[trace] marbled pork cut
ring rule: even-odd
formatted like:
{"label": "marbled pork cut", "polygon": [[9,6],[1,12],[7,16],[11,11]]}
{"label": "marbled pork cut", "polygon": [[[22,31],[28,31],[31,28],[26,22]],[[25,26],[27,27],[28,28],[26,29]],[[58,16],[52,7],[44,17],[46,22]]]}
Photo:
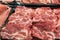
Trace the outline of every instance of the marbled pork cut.
{"label": "marbled pork cut", "polygon": [[[31,12],[28,13],[28,11],[33,9],[28,9],[26,10],[26,8],[24,9],[24,7],[21,10],[20,7],[19,8],[18,7],[16,8],[16,12],[14,13],[10,16],[8,24],[6,25],[6,27],[2,29],[1,36],[2,36],[2,38],[7,38],[7,39],[16,39],[16,40],[28,40],[29,39],[30,40],[31,39],[31,30],[30,30],[30,26],[32,25],[32,21],[31,21],[31,18],[29,18],[29,16],[28,16]],[[19,9],[19,10],[18,9]],[[17,10],[18,10],[18,11]],[[4,34],[4,35],[3,35]]]}
{"label": "marbled pork cut", "polygon": [[6,20],[10,12],[11,8],[8,8],[8,6],[1,4],[0,5],[0,26],[2,26]]}
{"label": "marbled pork cut", "polygon": [[[58,8],[59,9],[54,9],[52,10],[51,8],[47,7],[36,8],[36,9],[29,8],[22,6],[18,6],[15,11],[9,18],[8,20],[9,20],[8,24],[6,24],[6,27],[2,28],[2,30],[1,34],[2,38],[12,39],[21,40],[31,40],[33,35],[35,37],[36,37],[43,40],[54,40],[56,38],[60,38],[60,9]],[[58,11],[57,12],[57,10],[58,10]]]}
{"label": "marbled pork cut", "polygon": [[[46,40],[44,38],[46,37],[43,33],[44,31],[47,32],[53,32],[56,28],[57,20],[57,16],[56,18],[55,12],[54,14],[50,8],[37,8],[34,15],[35,15],[33,18],[33,20],[34,24],[33,22],[32,32],[33,36]],[[55,33],[51,34],[55,37],[52,37],[50,34],[50,36],[47,36],[50,37],[51,36],[52,39],[52,40],[56,37],[53,35]],[[48,40],[48,38],[46,39]],[[51,38],[49,38],[49,39],[50,39]]]}
{"label": "marbled pork cut", "polygon": [[[57,22],[56,26],[57,26],[54,32],[56,37],[56,38],[60,39],[60,8],[56,8],[58,9],[54,9],[53,12],[54,13],[55,13],[58,19]],[[58,11],[57,12],[57,10],[58,10]]]}
{"label": "marbled pork cut", "polygon": [[1,35],[3,39],[13,39],[20,40],[24,40],[31,39],[31,32],[29,28],[22,28],[17,26],[20,26],[12,23],[8,23],[6,27],[2,29]]}

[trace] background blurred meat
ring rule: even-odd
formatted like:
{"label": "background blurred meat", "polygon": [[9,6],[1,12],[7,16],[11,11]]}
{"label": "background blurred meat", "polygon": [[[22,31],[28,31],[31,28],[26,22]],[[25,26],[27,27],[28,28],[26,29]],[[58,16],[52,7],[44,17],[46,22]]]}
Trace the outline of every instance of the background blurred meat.
{"label": "background blurred meat", "polygon": [[60,0],[52,0],[52,3],[55,4],[60,4]]}
{"label": "background blurred meat", "polygon": [[11,8],[8,8],[8,6],[0,4],[0,26],[2,26],[6,20],[10,12]]}
{"label": "background blurred meat", "polygon": [[9,3],[15,1],[13,0],[0,0],[3,2],[8,2]]}

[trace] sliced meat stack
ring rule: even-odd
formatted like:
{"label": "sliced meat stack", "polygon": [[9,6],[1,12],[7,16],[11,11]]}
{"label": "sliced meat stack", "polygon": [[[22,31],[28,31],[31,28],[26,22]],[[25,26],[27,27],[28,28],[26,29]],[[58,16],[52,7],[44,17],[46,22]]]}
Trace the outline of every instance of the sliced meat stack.
{"label": "sliced meat stack", "polygon": [[2,25],[3,25],[7,18],[10,12],[11,8],[10,8],[6,5],[0,4],[0,29]]}
{"label": "sliced meat stack", "polygon": [[[17,40],[31,40],[33,39],[31,38],[36,37],[43,40],[54,40],[56,38],[60,38],[60,16],[59,12],[60,14],[60,9],[53,9],[53,10],[48,7],[43,7],[34,9],[25,7],[23,6],[18,6],[15,11],[9,18],[8,20],[10,21],[6,24],[6,26],[2,28],[1,34],[2,38],[10,39]],[[58,10],[58,11],[57,12],[57,10]],[[32,36],[33,36],[33,37],[32,37]]]}

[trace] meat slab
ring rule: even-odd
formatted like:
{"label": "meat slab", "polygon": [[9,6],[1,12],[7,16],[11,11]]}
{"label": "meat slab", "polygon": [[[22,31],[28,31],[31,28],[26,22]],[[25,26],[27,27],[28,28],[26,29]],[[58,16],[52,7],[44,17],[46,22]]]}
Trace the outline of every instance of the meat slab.
{"label": "meat slab", "polygon": [[7,18],[10,12],[11,8],[7,8],[9,7],[6,5],[4,5],[0,4],[0,29],[2,25],[3,25]]}
{"label": "meat slab", "polygon": [[[33,9],[34,8],[29,8],[22,6],[18,6],[13,14],[10,16],[8,20],[10,21],[6,24],[6,26],[2,28],[1,34],[2,38],[10,39],[17,40],[32,40],[34,36],[35,37],[36,37],[43,40],[54,40],[56,38],[60,38],[60,9],[59,8],[55,9],[52,9],[48,7],[44,7]],[[57,12],[57,10],[58,10],[58,11]]]}

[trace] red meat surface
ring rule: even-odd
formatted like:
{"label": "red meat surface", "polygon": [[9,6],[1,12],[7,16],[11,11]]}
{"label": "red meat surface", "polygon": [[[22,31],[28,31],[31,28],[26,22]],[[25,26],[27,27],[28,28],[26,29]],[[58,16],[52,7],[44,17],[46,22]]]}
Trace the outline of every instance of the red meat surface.
{"label": "red meat surface", "polygon": [[[34,8],[29,8],[22,6],[18,6],[15,11],[9,18],[8,20],[10,21],[6,24],[6,26],[2,28],[1,34],[2,38],[12,39],[17,40],[32,40],[33,36],[34,37],[44,40],[54,40],[56,38],[60,38],[60,9],[59,8],[57,9],[52,9],[48,7],[44,7],[33,9]],[[58,11],[57,12],[57,10],[58,10]]]}
{"label": "red meat surface", "polygon": [[52,0],[52,3],[55,4],[60,4],[60,0]]}
{"label": "red meat surface", "polygon": [[39,2],[44,4],[51,3],[51,0],[39,0]]}
{"label": "red meat surface", "polygon": [[[30,30],[30,26],[32,25],[32,22],[30,16],[29,16],[31,12],[28,12],[29,10],[32,10],[32,9],[28,9],[26,8],[24,9],[24,7],[20,9],[20,7],[17,7],[16,12],[14,13],[10,16],[8,24],[7,24],[5,29],[3,28],[1,34],[3,38],[7,38],[7,39],[28,40],[28,39],[31,39],[31,30]],[[27,13],[29,13],[27,14]],[[3,35],[3,34],[5,34]],[[18,9],[19,9],[19,10]],[[27,9],[27,10],[26,9]],[[18,11],[17,10],[18,10]],[[24,11],[24,12],[23,12]],[[7,36],[8,35],[8,36]],[[6,36],[6,37],[5,37]]]}
{"label": "red meat surface", "polygon": [[0,27],[3,25],[7,18],[10,12],[11,8],[7,8],[9,7],[6,5],[4,5],[0,4]]}
{"label": "red meat surface", "polygon": [[23,3],[30,3],[30,0],[23,0]]}
{"label": "red meat surface", "polygon": [[46,4],[52,4],[50,3],[55,4],[60,4],[60,0],[17,0],[15,1],[20,1],[22,3],[33,3],[38,4],[36,3],[41,4],[39,3]]}
{"label": "red meat surface", "polygon": [[30,0],[30,3],[39,3],[39,0]]}
{"label": "red meat surface", "polygon": [[[54,14],[50,8],[37,8],[36,11],[36,13],[34,17],[33,16],[33,20],[35,23],[34,22],[33,27],[32,32],[33,36],[44,39],[44,36],[45,38],[46,34],[45,37],[43,32],[45,31],[46,32],[53,32],[55,30],[57,22],[57,18],[55,14],[55,12]],[[48,40],[50,39],[45,39]],[[51,35],[53,35],[52,33]]]}
{"label": "red meat surface", "polygon": [[[57,39],[58,37],[60,40],[60,8],[56,8],[58,9],[54,9],[53,11],[56,15],[58,19],[56,26],[57,26],[54,32]],[[57,12],[57,10],[58,10],[58,11]]]}
{"label": "red meat surface", "polygon": [[20,1],[22,3],[29,3],[40,4],[40,3],[45,4],[51,3],[52,0],[17,0],[15,1]]}

